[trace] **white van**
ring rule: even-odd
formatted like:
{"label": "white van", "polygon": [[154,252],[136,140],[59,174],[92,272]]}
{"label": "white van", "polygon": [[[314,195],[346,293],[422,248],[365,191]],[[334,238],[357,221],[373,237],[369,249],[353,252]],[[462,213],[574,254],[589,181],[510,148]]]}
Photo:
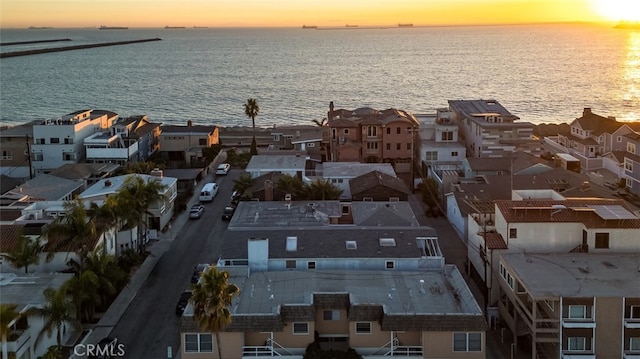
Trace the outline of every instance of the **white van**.
{"label": "white van", "polygon": [[212,182],[204,185],[202,189],[199,197],[199,201],[204,202],[212,201],[213,199],[216,195],[218,193],[219,187],[216,183]]}

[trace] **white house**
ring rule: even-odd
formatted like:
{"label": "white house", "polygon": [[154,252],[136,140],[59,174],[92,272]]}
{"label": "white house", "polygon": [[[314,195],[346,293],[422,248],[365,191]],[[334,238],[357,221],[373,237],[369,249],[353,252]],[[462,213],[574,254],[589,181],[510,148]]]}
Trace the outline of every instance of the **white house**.
{"label": "white house", "polygon": [[270,172],[278,172],[293,176],[298,176],[304,180],[306,163],[309,158],[308,156],[288,155],[254,155],[249,162],[245,170],[254,178],[255,178]]}
{"label": "white house", "polygon": [[[161,201],[151,204],[149,211],[151,214],[146,222],[149,226],[148,238],[142,240],[158,239],[158,232],[167,226],[174,213],[174,203],[177,196],[177,179],[170,177],[145,175],[143,174],[128,174],[126,175],[112,177],[100,180],[79,195],[79,198],[89,201],[94,201],[103,200],[109,196],[117,193],[124,185],[128,178],[138,176],[147,182],[155,180],[160,181],[164,188],[160,193],[163,199]],[[123,232],[118,233],[118,243],[119,249],[123,249],[131,243],[136,247],[138,242],[135,236],[135,231],[129,231],[131,238],[122,238]]]}
{"label": "white house", "polygon": [[390,163],[371,163],[349,162],[325,162],[315,168],[318,171],[324,179],[329,181],[334,185],[341,189],[342,193],[340,199],[351,199],[351,194],[349,180],[370,172],[377,171],[389,175],[393,177],[397,177],[396,173],[393,167]]}

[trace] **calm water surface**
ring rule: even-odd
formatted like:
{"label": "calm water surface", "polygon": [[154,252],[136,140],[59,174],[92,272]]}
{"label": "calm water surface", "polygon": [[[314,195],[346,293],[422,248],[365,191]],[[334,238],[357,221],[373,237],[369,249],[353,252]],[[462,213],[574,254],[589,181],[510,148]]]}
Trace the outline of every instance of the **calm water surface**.
{"label": "calm water surface", "polygon": [[257,98],[261,110],[256,122],[264,127],[274,124],[306,124],[326,116],[330,100],[339,108],[353,109],[364,106],[380,109],[396,107],[420,114],[446,105],[449,99],[495,98],[523,120],[534,122],[567,122],[581,115],[582,107],[592,107],[595,113],[624,120],[640,120],[640,33],[590,25],[529,25],[521,26],[445,27],[322,30],[284,29],[136,29],[122,30],[68,29],[29,30],[7,29],[0,32],[1,42],[69,38],[74,41],[42,45],[2,46],[1,52],[99,42],[160,37],[163,41],[2,59],[0,63],[0,123],[15,124],[34,119],[54,118],[84,108],[107,109],[123,115],[148,114],[152,121],[168,124],[183,124],[190,119],[199,124],[250,125],[242,110],[248,96]]}

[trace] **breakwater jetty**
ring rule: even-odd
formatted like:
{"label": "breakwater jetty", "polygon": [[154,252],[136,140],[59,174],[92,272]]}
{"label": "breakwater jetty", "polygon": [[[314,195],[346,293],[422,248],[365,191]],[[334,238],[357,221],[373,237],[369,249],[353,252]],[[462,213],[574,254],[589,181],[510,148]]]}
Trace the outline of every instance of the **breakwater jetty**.
{"label": "breakwater jetty", "polygon": [[40,40],[28,41],[8,42],[0,43],[0,46],[12,46],[16,45],[35,44],[44,43],[61,42],[72,41],[71,39],[67,38],[64,38],[60,39]]}
{"label": "breakwater jetty", "polygon": [[57,47],[53,48],[35,49],[20,51],[0,53],[0,58],[16,57],[55,52],[69,51],[74,50],[102,47],[122,45],[132,44],[156,41],[161,41],[161,38],[152,38],[150,39],[144,39],[124,41],[110,42],[69,46]]}

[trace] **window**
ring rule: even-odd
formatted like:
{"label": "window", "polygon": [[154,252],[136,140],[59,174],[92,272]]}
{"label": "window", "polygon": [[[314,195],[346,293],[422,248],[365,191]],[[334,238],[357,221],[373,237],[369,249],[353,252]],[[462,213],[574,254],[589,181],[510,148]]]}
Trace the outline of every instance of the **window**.
{"label": "window", "polygon": [[630,337],[630,339],[629,350],[632,351],[637,352],[635,351],[640,351],[640,337]]}
{"label": "window", "polygon": [[355,330],[356,334],[371,334],[371,323],[369,322],[356,322],[355,325]]}
{"label": "window", "polygon": [[[277,142],[280,141],[280,135],[282,134],[273,134],[273,140]],[[334,134],[335,136],[335,133]]]}
{"label": "window", "polygon": [[341,320],[340,319],[340,311],[338,310],[324,310],[323,312],[323,316],[324,320],[331,321]]}
{"label": "window", "polygon": [[411,150],[411,143],[407,143],[406,145],[408,146],[406,146],[407,150]]}
{"label": "window", "polygon": [[510,228],[509,231],[509,238],[517,238],[517,228]]}
{"label": "window", "polygon": [[499,271],[501,276],[513,291],[514,288],[514,280],[513,278],[501,262],[499,265]]}
{"label": "window", "polygon": [[307,143],[306,146],[311,148],[314,147],[315,147],[315,143]]}
{"label": "window", "polygon": [[636,147],[634,143],[627,143],[626,150],[628,152],[634,154],[636,154]]}
{"label": "window", "polygon": [[206,146],[207,144],[207,139],[199,139],[199,145],[202,146]]}
{"label": "window", "polygon": [[63,160],[66,161],[71,161],[75,160],[75,154],[73,153],[63,153]]}
{"label": "window", "polygon": [[399,127],[396,128],[397,131],[396,132],[397,134],[401,134],[401,128]]}
{"label": "window", "polygon": [[33,160],[36,161],[43,161],[43,153],[39,152],[33,154]]}
{"label": "window", "polygon": [[456,151],[452,151],[451,154],[452,157],[456,157],[458,156],[458,152]]}
{"label": "window", "polygon": [[370,137],[377,137],[377,126],[367,126],[367,136]]}
{"label": "window", "polygon": [[598,249],[608,249],[609,247],[609,233],[596,233],[595,236],[595,248]]}
{"label": "window", "polygon": [[203,334],[185,334],[185,352],[213,352],[213,347],[212,334]]}
{"label": "window", "polygon": [[316,262],[314,261],[309,261],[307,264],[308,269],[315,269],[316,267]]}
{"label": "window", "polygon": [[386,134],[391,134],[391,129],[392,128],[388,127],[386,129]]}
{"label": "window", "polygon": [[453,132],[451,131],[441,132],[441,140],[444,141],[453,141]]}
{"label": "window", "polygon": [[349,129],[347,128],[346,127],[343,131],[343,132],[345,135],[349,134]]}
{"label": "window", "polygon": [[293,334],[296,335],[308,335],[309,333],[309,326],[307,322],[294,322],[293,325]]}
{"label": "window", "polygon": [[60,138],[50,138],[50,143],[53,144],[58,144],[60,142],[59,139]]}
{"label": "window", "polygon": [[396,145],[396,149],[399,150],[401,150],[401,143],[397,143]]}
{"label": "window", "polygon": [[378,142],[367,142],[367,150],[377,150],[378,148]]}
{"label": "window", "polygon": [[388,269],[394,269],[395,267],[395,262],[391,260],[385,262],[385,268]]}
{"label": "window", "polygon": [[289,269],[295,269],[296,267],[296,261],[294,260],[286,260],[286,268]]}
{"label": "window", "polygon": [[631,159],[627,158],[625,158],[624,161],[624,167],[626,171],[634,172],[633,171],[633,163]]}
{"label": "window", "polygon": [[425,154],[425,161],[437,161],[438,159],[438,152],[436,151],[426,151]]}
{"label": "window", "polygon": [[74,142],[73,143],[73,138],[65,138],[64,141],[65,144],[73,144]]}
{"label": "window", "polygon": [[465,352],[474,351],[482,351],[482,337],[481,333],[454,333],[453,342],[453,348],[454,352],[459,351],[467,351]]}
{"label": "window", "polygon": [[585,319],[586,317],[586,306],[584,305],[569,305],[568,312],[568,318],[571,319]]}
{"label": "window", "polygon": [[584,337],[569,337],[568,340],[568,350],[573,351],[585,351],[586,349],[586,338]]}
{"label": "window", "polygon": [[617,136],[617,142],[622,142],[622,136]]}
{"label": "window", "polygon": [[4,160],[12,160],[12,151],[2,150],[2,155],[1,159]]}
{"label": "window", "polygon": [[386,150],[391,150],[391,145],[392,144],[388,143],[386,145]]}
{"label": "window", "polygon": [[630,318],[636,319],[640,319],[640,306],[638,305],[632,305],[630,308]]}
{"label": "window", "polygon": [[37,138],[35,141],[36,144],[45,144],[45,139],[43,138]]}

